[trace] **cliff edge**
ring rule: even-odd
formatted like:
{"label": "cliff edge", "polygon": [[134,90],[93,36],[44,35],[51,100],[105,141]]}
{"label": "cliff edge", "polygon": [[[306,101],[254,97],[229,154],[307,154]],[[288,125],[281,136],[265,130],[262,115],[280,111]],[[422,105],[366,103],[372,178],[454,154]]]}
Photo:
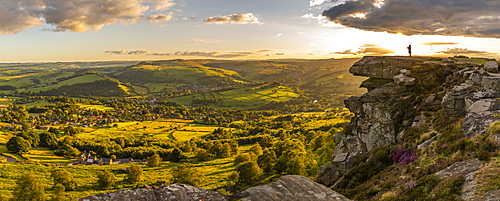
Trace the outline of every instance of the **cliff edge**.
{"label": "cliff edge", "polygon": [[[472,199],[473,191],[471,185],[474,173],[482,166],[478,163],[471,168],[464,165],[463,161],[470,161],[476,156],[486,163],[489,157],[497,155],[498,146],[493,145],[493,141],[500,139],[498,135],[486,136],[491,124],[499,120],[500,110],[500,76],[497,62],[493,59],[459,57],[443,58],[417,57],[381,57],[367,56],[355,63],[350,69],[351,74],[369,77],[360,86],[368,89],[367,93],[359,97],[351,97],[345,100],[345,105],[354,115],[348,127],[335,136],[336,145],[331,164],[323,165],[316,179],[318,182],[331,187],[351,198],[365,189],[377,192],[373,194],[366,192],[357,199],[379,199],[383,194],[379,187],[372,189],[366,185],[359,189],[359,184],[370,180],[374,176],[387,169],[397,173],[399,166],[419,162],[414,165],[417,169],[398,173],[400,178],[413,178],[413,174],[425,176],[443,169],[457,161],[457,174],[462,174],[461,170],[468,168],[466,178],[468,185],[462,194],[462,199]],[[484,144],[486,150],[474,150],[484,145],[473,145],[473,143]],[[417,161],[420,156],[427,157],[427,161]],[[420,185],[416,182],[407,179],[411,184]],[[391,185],[396,185],[398,181],[392,181]],[[443,153],[454,154],[444,157]],[[376,182],[386,185],[383,180]],[[459,129],[455,130],[456,125],[460,125]],[[437,198],[433,193],[430,198]],[[388,194],[395,194],[392,190]],[[467,143],[461,142],[468,139]]]}

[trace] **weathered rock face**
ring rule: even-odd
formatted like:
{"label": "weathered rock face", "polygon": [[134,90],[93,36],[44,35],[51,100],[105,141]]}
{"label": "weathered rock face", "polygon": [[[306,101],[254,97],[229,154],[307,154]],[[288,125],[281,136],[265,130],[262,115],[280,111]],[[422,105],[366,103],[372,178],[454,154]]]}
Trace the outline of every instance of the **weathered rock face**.
{"label": "weathered rock face", "polygon": [[498,72],[499,68],[498,63],[496,61],[492,61],[490,62],[486,62],[484,65],[485,70],[489,72]]}
{"label": "weathered rock face", "polygon": [[400,93],[399,88],[387,87],[372,90],[360,97],[352,97],[344,101],[349,110],[357,115],[351,120],[351,125],[353,129],[352,135],[359,139],[361,143],[356,145],[356,149],[337,150],[344,152],[365,152],[377,147],[388,145],[396,142],[396,135],[401,131],[398,127],[402,124],[405,107],[407,107],[408,100],[405,98],[397,95]]}
{"label": "weathered rock face", "polygon": [[285,200],[308,201],[348,201],[349,199],[338,193],[303,176],[291,175],[281,176],[280,181],[261,186],[253,187],[246,190],[239,194],[245,196],[241,201],[281,201]]}
{"label": "weathered rock face", "polygon": [[402,69],[408,69],[414,66],[416,62],[421,61],[427,59],[422,57],[383,57],[371,56],[367,56],[362,59],[354,64],[350,69],[349,72],[355,75],[362,76],[370,77],[371,78],[388,79],[392,80],[396,75],[400,74]]}
{"label": "weathered rock face", "polygon": [[[351,120],[350,127],[342,135],[334,137],[337,143],[331,164],[323,166],[317,177],[317,181],[333,188],[344,179],[344,175],[355,166],[354,162],[366,153],[378,147],[396,144],[403,141],[405,129],[410,126],[421,126],[428,122],[432,122],[436,119],[425,118],[426,112],[443,109],[448,117],[453,116],[461,118],[465,117],[462,127],[463,133],[469,137],[487,133],[490,124],[500,120],[500,74],[494,73],[499,71],[497,62],[488,62],[484,66],[473,62],[453,58],[440,60],[436,58],[428,61],[422,61],[429,58],[391,57],[365,57],[353,65],[350,70],[352,74],[370,77],[360,85],[369,91],[361,97],[352,97],[345,100],[346,107],[356,115]],[[466,200],[474,199],[475,181],[474,173],[483,165],[477,158],[456,163],[435,174],[442,178],[448,177],[456,174],[462,174],[466,176],[466,181],[463,186],[461,197]],[[416,146],[418,150],[425,150],[438,138],[436,136]],[[492,191],[490,196],[491,200],[499,191]],[[492,139],[500,139],[499,135],[494,135]]]}
{"label": "weathered rock face", "polygon": [[445,178],[453,176],[459,174],[466,175],[475,171],[482,167],[483,163],[477,159],[471,159],[467,160],[455,163],[448,167],[434,174],[437,176],[441,178]]}
{"label": "weathered rock face", "polygon": [[[309,201],[350,201],[346,197],[334,191],[303,176],[291,175],[281,176],[280,181],[261,186],[253,187],[231,197],[236,199],[240,197],[242,201],[279,201],[286,200]],[[146,189],[122,190],[110,193],[105,193],[78,199],[81,201],[201,201],[229,201],[230,197],[215,191],[196,188],[192,186],[184,184],[172,184],[174,185],[163,186],[156,189]]]}
{"label": "weathered rock face", "polygon": [[461,198],[465,200],[474,200],[474,192],[476,184],[475,176],[475,172],[483,166],[483,163],[477,159],[471,159],[455,163],[450,166],[434,174],[437,176],[444,178],[450,177],[454,175],[461,174],[467,178],[462,186]]}
{"label": "weathered rock face", "polygon": [[317,181],[326,185],[332,185],[332,181],[342,176],[351,168],[356,157],[373,149],[379,147],[394,144],[398,141],[397,136],[401,133],[403,128],[412,122],[404,120],[414,120],[410,113],[413,108],[412,104],[414,100],[409,95],[408,87],[415,85],[416,79],[409,76],[411,70],[417,63],[428,58],[408,57],[364,57],[350,68],[351,74],[370,77],[360,86],[367,88],[369,92],[360,97],[352,97],[345,100],[346,107],[355,114],[350,123],[352,131],[340,139],[335,148],[332,165],[324,166],[317,177]]}
{"label": "weathered rock face", "polygon": [[[500,103],[497,99],[500,95],[500,74],[490,73],[486,73],[485,69],[477,67],[475,68],[468,68],[457,72],[458,75],[467,78],[465,82],[454,87],[450,92],[446,94],[442,101],[442,107],[448,115],[455,116],[465,116],[465,118],[462,130],[466,136],[474,136],[478,134],[485,134],[490,124],[498,120],[496,115],[500,114]],[[496,61],[488,65],[496,64]]]}
{"label": "weathered rock face", "polygon": [[183,184],[172,184],[174,185],[163,186],[156,189],[144,189],[126,190],[122,190],[110,193],[105,193],[87,197],[79,199],[81,201],[170,201],[197,201],[201,200],[208,201],[219,201],[230,200],[227,196],[218,192],[202,189],[197,188],[189,185]]}

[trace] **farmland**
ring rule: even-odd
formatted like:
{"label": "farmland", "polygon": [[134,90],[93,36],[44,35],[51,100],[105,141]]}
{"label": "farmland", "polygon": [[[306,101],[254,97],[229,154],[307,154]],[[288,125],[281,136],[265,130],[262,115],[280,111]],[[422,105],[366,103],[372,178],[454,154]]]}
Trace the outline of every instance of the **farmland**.
{"label": "farmland", "polygon": [[[333,151],[334,142],[330,140],[352,116],[347,110],[338,107],[345,96],[364,93],[364,89],[357,89],[361,79],[347,74],[347,67],[356,60],[342,60],[304,60],[254,61],[178,60],[131,63],[124,62],[98,63],[62,63],[37,66],[9,64],[0,65],[3,70],[0,74],[0,119],[0,154],[20,162],[5,162],[0,164],[0,190],[3,198],[11,197],[16,178],[29,172],[35,173],[42,182],[50,198],[54,182],[50,174],[55,169],[65,169],[78,186],[76,191],[66,190],[65,195],[69,198],[78,198],[104,192],[141,187],[145,185],[159,185],[157,181],[175,182],[174,168],[184,164],[191,164],[204,182],[195,185],[207,189],[225,186],[234,186],[240,190],[254,185],[267,183],[281,174],[298,174],[311,177],[316,174],[320,165],[328,162]],[[268,168],[263,168],[259,178],[251,183],[238,181],[238,160],[249,160],[260,164],[269,162]],[[130,168],[131,164],[97,165],[106,158],[111,158],[115,162],[133,159],[143,170],[143,180],[134,182],[128,181],[128,176],[117,170]],[[117,180],[111,188],[99,188],[97,175],[108,169]],[[93,163],[67,166],[78,161],[84,152],[96,157]],[[146,160],[157,154],[162,160],[159,166],[148,166]],[[223,193],[236,193],[222,190]]]}

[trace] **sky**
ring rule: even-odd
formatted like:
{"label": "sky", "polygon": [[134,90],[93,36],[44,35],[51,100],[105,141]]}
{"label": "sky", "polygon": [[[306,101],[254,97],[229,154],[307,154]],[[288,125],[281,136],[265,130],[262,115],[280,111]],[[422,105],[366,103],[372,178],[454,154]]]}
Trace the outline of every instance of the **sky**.
{"label": "sky", "polygon": [[0,63],[23,62],[96,61],[129,60],[202,59],[233,59],[238,60],[304,58],[309,59],[359,57],[367,55],[385,55],[408,56],[407,46],[411,44],[414,56],[438,56],[445,57],[459,55],[474,57],[500,58],[500,0],[286,0],[0,0]]}

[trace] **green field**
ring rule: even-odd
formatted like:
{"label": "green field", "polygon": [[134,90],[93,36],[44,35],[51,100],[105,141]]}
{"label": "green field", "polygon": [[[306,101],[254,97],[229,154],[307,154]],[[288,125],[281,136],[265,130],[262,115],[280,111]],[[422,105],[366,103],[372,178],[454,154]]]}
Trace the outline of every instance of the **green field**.
{"label": "green field", "polygon": [[267,84],[266,85],[247,87],[232,90],[206,93],[172,98],[166,100],[182,105],[197,105],[193,103],[193,99],[208,100],[218,100],[218,103],[210,103],[206,105],[219,108],[234,109],[254,109],[259,107],[267,103],[272,102],[284,102],[300,96],[300,95],[294,92],[291,88],[280,86],[266,88]]}
{"label": "green field", "polygon": [[172,133],[172,136],[179,141],[187,141],[193,138],[198,138],[211,133],[216,129],[219,127],[213,126],[209,126],[198,124],[189,124],[191,125],[182,128],[182,130],[177,130]]}
{"label": "green field", "polygon": [[29,160],[35,161],[41,163],[56,163],[67,164],[75,161],[74,159],[70,159],[55,155],[53,150],[48,149],[50,148],[42,147],[34,147],[29,153],[23,154],[23,157]]}
{"label": "green field", "polygon": [[5,108],[9,106],[9,103],[11,103],[10,99],[6,98],[0,98],[0,108]]}
{"label": "green field", "polygon": [[185,141],[195,137],[200,137],[210,133],[218,127],[209,125],[195,124],[193,120],[169,119],[162,119],[157,121],[129,122],[123,122],[117,123],[117,127],[103,128],[94,129],[90,128],[85,129],[85,132],[78,134],[78,137],[83,138],[108,138],[122,136],[126,137],[129,136],[138,136],[149,135],[159,139],[174,138],[180,141]]}

